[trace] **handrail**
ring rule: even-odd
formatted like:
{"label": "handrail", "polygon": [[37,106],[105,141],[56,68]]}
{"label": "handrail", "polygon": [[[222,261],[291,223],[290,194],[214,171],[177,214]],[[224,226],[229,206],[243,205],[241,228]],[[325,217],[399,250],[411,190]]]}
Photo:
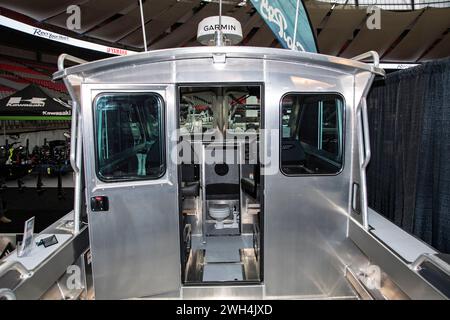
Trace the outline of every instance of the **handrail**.
{"label": "handrail", "polygon": [[74,234],[78,234],[80,230],[80,220],[82,204],[81,198],[82,196],[81,183],[81,177],[82,155],[82,120],[80,111],[76,117],[78,117],[77,124],[77,129],[76,150],[75,163],[77,168],[77,172],[75,174],[75,180],[74,203]]}
{"label": "handrail", "polygon": [[365,97],[362,100],[362,107],[361,109],[362,113],[364,140],[365,150],[365,155],[363,165],[364,169],[366,169],[370,161],[371,157],[370,135],[369,128],[368,116],[367,107],[367,101]]}
{"label": "handrail", "polygon": [[71,137],[70,158],[70,162],[75,174],[75,180],[74,203],[74,234],[78,234],[80,229],[81,203],[81,158],[82,142],[81,137],[82,133],[81,126],[81,113],[79,112],[78,103],[75,101],[73,101],[71,128]]}
{"label": "handrail", "polygon": [[13,260],[9,260],[0,265],[0,277],[1,277],[9,271],[11,270],[15,270],[19,272],[21,274],[20,278],[22,279],[26,279],[32,276],[34,272],[29,271],[21,262]]}
{"label": "handrail", "polygon": [[[74,234],[78,234],[80,230],[81,196],[81,150],[82,146],[81,135],[82,135],[81,128],[81,113],[73,89],[68,80],[64,78],[64,82],[73,100],[72,108],[71,131],[71,139],[70,162],[75,174],[74,208]],[[88,61],[66,54],[61,54],[58,58],[58,70],[60,71],[64,70],[65,61],[71,61],[80,64],[86,63]]]}
{"label": "handrail", "polygon": [[57,63],[58,67],[58,71],[62,71],[64,68],[64,64],[66,60],[80,64],[87,63],[87,61],[68,54],[62,54],[58,57],[58,61]]}
{"label": "handrail", "polygon": [[366,99],[364,96],[361,101],[357,107],[357,120],[360,126],[360,129],[358,129],[358,135],[360,146],[359,145],[360,167],[360,178],[361,202],[362,223],[364,227],[367,231],[369,227],[368,208],[367,194],[366,175],[366,169],[370,161],[371,155],[370,143],[369,128],[367,110],[367,104]]}
{"label": "handrail", "polygon": [[369,51],[354,57],[350,59],[354,60],[359,61],[372,57],[373,58],[373,62],[375,67],[379,67],[379,61],[380,63],[379,54],[375,51]]}
{"label": "handrail", "polygon": [[449,276],[450,276],[450,265],[444,261],[434,254],[428,253],[422,253],[412,264],[411,262],[410,268],[417,271],[422,263],[426,261],[430,262],[431,263],[437,267]]}
{"label": "handrail", "polygon": [[15,300],[17,299],[16,296],[12,290],[7,288],[1,288],[0,291],[0,298],[6,298],[6,300]]}
{"label": "handrail", "polygon": [[77,102],[73,100],[72,107],[71,129],[71,136],[70,157],[70,162],[73,169],[75,173],[79,173],[79,169],[76,162],[76,150],[77,142],[76,144],[77,138],[77,125],[78,111]]}

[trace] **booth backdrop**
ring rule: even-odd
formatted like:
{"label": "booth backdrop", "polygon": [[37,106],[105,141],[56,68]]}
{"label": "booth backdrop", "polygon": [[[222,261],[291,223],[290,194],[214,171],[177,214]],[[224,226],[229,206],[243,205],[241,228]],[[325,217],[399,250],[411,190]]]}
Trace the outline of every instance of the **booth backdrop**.
{"label": "booth backdrop", "polygon": [[373,209],[387,217],[405,230],[419,237],[442,252],[450,253],[450,57],[439,61],[427,63],[417,67],[389,74],[386,79],[376,82],[369,95],[368,102],[372,155],[367,174],[369,204]]}
{"label": "booth backdrop", "polygon": [[58,98],[53,98],[46,94],[40,87],[33,84],[30,85],[22,89],[11,95],[0,100],[0,120],[70,120],[71,116],[71,107]]}

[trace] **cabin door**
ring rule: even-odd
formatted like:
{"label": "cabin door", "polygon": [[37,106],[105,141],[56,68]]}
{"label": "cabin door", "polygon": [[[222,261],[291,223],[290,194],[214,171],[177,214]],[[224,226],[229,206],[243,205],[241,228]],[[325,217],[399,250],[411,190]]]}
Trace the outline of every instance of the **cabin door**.
{"label": "cabin door", "polygon": [[[343,270],[337,253],[346,237],[346,231],[348,216],[351,162],[351,141],[344,140],[345,124],[350,124],[349,119],[343,96],[332,92],[293,92],[281,93],[285,84],[280,82],[280,88],[267,86],[265,122],[267,129],[264,138],[265,158],[264,177],[265,181],[264,198],[265,219],[264,250],[264,276],[267,296],[275,297],[286,296],[324,297],[331,296],[345,296],[351,294],[342,276]],[[346,162],[343,155],[347,155]]]}
{"label": "cabin door", "polygon": [[177,292],[180,287],[180,269],[177,171],[175,162],[170,159],[170,151],[175,143],[169,138],[176,127],[174,108],[174,87],[170,86],[129,88],[88,86],[83,87],[83,109],[84,157],[86,165],[86,192],[95,294],[97,299],[117,299],[142,297]]}

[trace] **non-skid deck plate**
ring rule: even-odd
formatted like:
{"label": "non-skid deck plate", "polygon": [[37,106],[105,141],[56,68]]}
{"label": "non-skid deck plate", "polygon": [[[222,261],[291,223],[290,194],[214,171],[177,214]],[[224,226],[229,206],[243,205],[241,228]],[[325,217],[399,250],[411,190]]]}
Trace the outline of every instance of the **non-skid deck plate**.
{"label": "non-skid deck plate", "polygon": [[237,263],[215,263],[209,264],[204,265],[203,276],[203,282],[214,281],[222,282],[227,281],[243,281],[243,274],[242,265]]}
{"label": "non-skid deck plate", "polygon": [[215,223],[207,223],[206,226],[206,235],[209,236],[236,236],[240,234],[240,232],[239,228],[232,228],[216,229],[215,227]]}
{"label": "non-skid deck plate", "polygon": [[208,237],[205,250],[205,263],[215,263],[240,262],[240,249],[245,247],[244,242],[241,237]]}

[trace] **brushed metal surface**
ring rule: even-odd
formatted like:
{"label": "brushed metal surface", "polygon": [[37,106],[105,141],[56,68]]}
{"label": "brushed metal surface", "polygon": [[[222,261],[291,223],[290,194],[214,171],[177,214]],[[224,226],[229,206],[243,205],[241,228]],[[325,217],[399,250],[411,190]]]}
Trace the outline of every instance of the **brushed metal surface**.
{"label": "brushed metal surface", "polygon": [[424,279],[421,275],[413,270],[395,253],[388,248],[378,239],[372,234],[364,229],[359,225],[350,220],[349,236],[368,257],[372,263],[378,265],[410,299],[438,299],[436,300],[446,299],[446,297]]}
{"label": "brushed metal surface", "polygon": [[[361,239],[348,237],[350,223],[363,223],[360,215],[351,211],[351,190],[353,182],[364,182],[361,176],[356,108],[366,93],[374,74],[383,74],[382,70],[360,62],[321,55],[283,50],[227,47],[223,48],[185,48],[157,51],[95,62],[67,69],[54,76],[72,75],[82,82],[82,106],[86,172],[87,196],[104,195],[110,196],[112,211],[108,213],[89,214],[90,232],[97,298],[152,296],[180,291],[182,298],[201,297],[334,298],[355,298],[355,293],[345,279],[345,266],[351,266],[355,271],[370,262],[356,245]],[[176,127],[176,101],[174,85],[204,84],[261,84],[264,88],[263,125],[265,129],[278,131],[280,126],[280,102],[283,95],[290,92],[319,93],[338,93],[344,98],[344,158],[342,171],[335,175],[285,176],[279,170],[279,140],[265,132],[261,137],[264,167],[273,173],[264,177],[264,202],[261,206],[264,223],[264,232],[262,241],[264,285],[258,286],[180,287],[180,272],[178,218],[176,167],[168,161],[167,174],[158,181],[106,184],[96,180],[94,171],[92,100],[96,93],[118,91],[138,92],[153,91],[162,93],[166,102],[166,128],[168,136]],[[225,54],[225,63],[214,63],[214,54]],[[167,142],[167,152],[173,142]]]}
{"label": "brushed metal surface", "polygon": [[169,137],[176,127],[174,86],[167,85],[157,86],[133,87],[132,92],[152,92],[160,94],[164,98],[165,130],[166,172],[164,176],[156,180],[102,183],[96,176],[95,164],[93,99],[101,92],[126,92],[125,86],[115,86],[95,85],[97,86],[82,86],[82,109],[84,137],[83,135],[86,184],[86,196],[88,200],[94,196],[108,196],[110,211],[102,212],[93,212],[88,207],[88,214],[93,270],[93,280],[96,299],[116,299],[149,296],[179,290],[181,284],[178,203],[177,168],[175,162],[169,161],[170,153],[175,142]]}
{"label": "brushed metal surface", "polygon": [[[344,99],[345,129],[343,170],[337,175],[320,175],[286,176],[279,171],[279,139],[270,142],[271,149],[269,170],[278,173],[265,176],[264,206],[265,214],[264,232],[265,292],[268,297],[293,296],[307,296],[326,297],[355,295],[348,285],[339,286],[345,270],[340,257],[346,252],[338,252],[346,238],[348,216],[351,167],[353,141],[349,138],[354,121],[353,78],[338,73],[331,70],[322,70],[294,64],[268,61],[265,67],[270,70],[265,81],[272,85],[266,87],[266,114],[278,115],[280,111],[280,102],[283,95],[289,92],[322,93],[340,93]],[[280,127],[280,116],[265,116],[265,128],[275,130]]]}
{"label": "brushed metal surface", "polygon": [[[279,130],[279,112],[281,97],[288,92],[321,92],[340,93],[345,99],[345,151],[344,168],[339,175],[321,176],[287,177],[280,173],[278,164],[279,146],[277,139],[263,139],[263,149],[269,151],[273,175],[265,176],[264,213],[264,272],[265,292],[268,297],[345,297],[355,295],[344,279],[344,263],[356,259],[351,254],[349,259],[347,246],[355,246],[346,240],[353,155],[356,141],[352,137],[354,125],[354,91],[355,79],[353,73],[360,69],[354,62],[341,66],[322,57],[313,64],[306,64],[313,57],[293,56],[290,52],[287,61],[281,61],[284,51],[277,59],[272,55],[265,59],[259,55],[254,58],[227,57],[226,63],[217,67],[210,58],[197,59],[193,53],[190,59],[166,60],[153,63],[150,58],[138,65],[125,64],[123,69],[116,69],[119,65],[111,65],[87,71],[82,95],[90,97],[83,102],[85,145],[92,143],[92,116],[89,110],[94,93],[119,89],[130,91],[161,90],[161,83],[265,83],[264,128]],[[164,177],[157,190],[151,183],[127,183],[110,187],[96,180],[93,170],[93,152],[86,152],[88,195],[109,195],[114,213],[90,215],[91,237],[94,265],[94,279],[97,297],[126,297],[155,294],[176,289],[179,284],[179,257],[178,237],[174,235],[177,228],[175,199],[177,199],[175,182],[176,168],[168,166],[167,174],[173,178]],[[175,122],[175,98],[166,95],[167,122]],[[154,214],[148,217],[142,214],[144,207],[153,208]],[[163,268],[166,272],[162,276],[155,271]],[[121,234],[121,242],[116,241],[116,234]],[[149,245],[156,239],[159,243]],[[170,135],[169,123],[166,127]],[[107,284],[99,286],[99,282]]]}
{"label": "brushed metal surface", "polygon": [[238,299],[263,299],[264,295],[264,290],[262,285],[256,285],[252,286],[224,286],[192,287],[183,287],[181,291],[181,299],[213,299],[217,300]]}

